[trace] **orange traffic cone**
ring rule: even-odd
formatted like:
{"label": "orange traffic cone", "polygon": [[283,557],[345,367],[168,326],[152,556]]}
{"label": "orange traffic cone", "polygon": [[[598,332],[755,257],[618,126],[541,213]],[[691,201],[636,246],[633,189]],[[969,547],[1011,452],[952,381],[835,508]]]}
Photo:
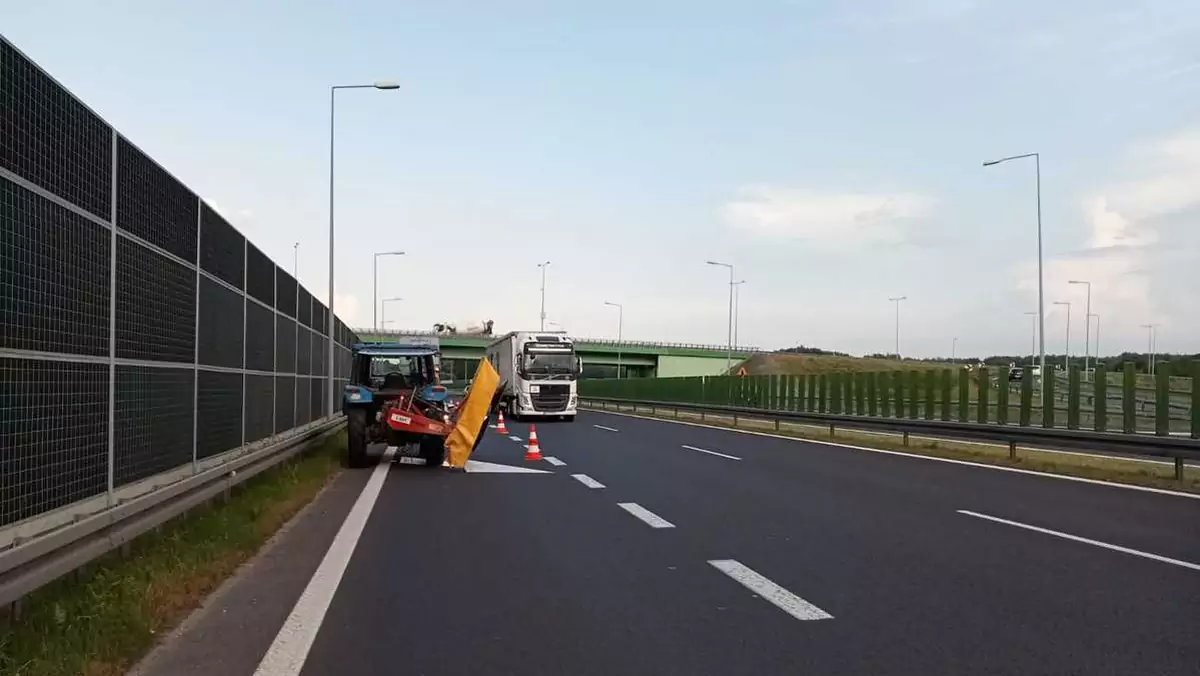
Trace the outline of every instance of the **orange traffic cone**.
{"label": "orange traffic cone", "polygon": [[539,461],[543,459],[540,449],[535,425],[530,424],[529,441],[524,459],[527,461]]}
{"label": "orange traffic cone", "polygon": [[499,411],[498,423],[496,429],[498,433],[503,434],[510,434],[505,424],[504,416],[503,411]]}

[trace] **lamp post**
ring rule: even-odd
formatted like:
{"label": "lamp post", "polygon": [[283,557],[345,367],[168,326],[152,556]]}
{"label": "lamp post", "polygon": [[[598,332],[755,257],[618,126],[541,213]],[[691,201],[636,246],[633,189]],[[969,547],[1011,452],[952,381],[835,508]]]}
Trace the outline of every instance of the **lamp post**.
{"label": "lamp post", "polygon": [[1070,334],[1070,322],[1071,302],[1067,301],[1055,301],[1053,305],[1059,305],[1066,306],[1067,311],[1066,324],[1066,340],[1064,360],[1064,370],[1069,372],[1070,362],[1069,348]]}
{"label": "lamp post", "polygon": [[1100,342],[1100,315],[1093,313],[1089,316],[1095,318],[1096,328],[1094,359],[1094,363],[1099,363],[1100,352],[1099,348]]}
{"label": "lamp post", "polygon": [[388,302],[401,301],[404,299],[400,297],[392,297],[390,298],[386,298],[381,301],[381,323],[384,327],[390,321],[386,319],[386,305]]}
{"label": "lamp post", "polygon": [[733,282],[734,288],[733,330],[733,335],[732,342],[735,347],[739,345],[738,331],[740,322],[740,286],[745,283],[745,280],[741,280]]}
{"label": "lamp post", "polygon": [[617,378],[621,379],[622,361],[621,343],[623,330],[623,304],[606,301],[603,303],[608,306],[612,306],[618,308],[618,327]]}
{"label": "lamp post", "polygon": [[906,296],[888,298],[890,301],[895,303],[895,353],[899,361],[902,361],[899,345],[900,343],[899,337],[900,333],[900,302],[906,300]]}
{"label": "lamp post", "polygon": [[[1045,355],[1044,324],[1045,311],[1044,306],[1044,284],[1041,203],[1040,184],[1040,155],[1036,153],[1029,153],[1021,155],[1006,157],[1000,159],[982,162],[984,167],[993,166],[1008,161],[1029,158],[1035,159],[1037,219],[1037,249],[1038,271],[1038,305],[1037,314],[1040,371],[1044,376],[1046,372]],[[1043,387],[1043,407],[1050,407],[1045,400],[1048,391]]]}
{"label": "lamp post", "polygon": [[396,90],[400,86],[394,82],[378,81],[372,84],[352,85],[336,85],[330,87],[330,138],[329,161],[329,238],[328,303],[329,315],[326,328],[328,341],[327,366],[329,386],[329,405],[326,412],[331,416],[335,408],[334,369],[335,341],[334,329],[335,321],[335,265],[334,261],[335,247],[334,191],[335,125],[335,104],[337,91],[341,89],[359,89],[372,88],[382,90]]}
{"label": "lamp post", "polygon": [[1033,321],[1031,323],[1032,327],[1031,334],[1031,365],[1035,362],[1037,355],[1037,335],[1038,323],[1037,321],[1038,313],[1033,311],[1023,313],[1027,316],[1030,316]]}
{"label": "lamp post", "polygon": [[952,337],[952,364],[955,360],[956,356],[956,348],[958,337]]}
{"label": "lamp post", "polygon": [[550,260],[536,265],[541,269],[541,294],[540,317],[540,330],[544,331],[546,322],[545,301],[546,279],[546,268],[550,265]]}
{"label": "lamp post", "polygon": [[1087,291],[1085,311],[1085,362],[1084,369],[1085,379],[1089,368],[1090,346],[1091,346],[1090,329],[1091,323],[1090,318],[1092,315],[1090,307],[1091,285],[1091,281],[1071,280],[1067,284],[1076,285],[1085,285]]}
{"label": "lamp post", "polygon": [[379,308],[379,303],[377,299],[378,275],[378,259],[382,256],[401,256],[405,255],[405,251],[390,251],[388,252],[378,252],[373,254],[373,325],[378,329],[376,322],[377,318],[376,314]]}
{"label": "lamp post", "polygon": [[735,287],[734,276],[734,266],[730,264],[711,260],[707,260],[706,264],[728,268],[730,277],[729,284],[729,296],[728,327],[727,344],[727,372],[731,369],[732,361],[733,331],[733,300]]}
{"label": "lamp post", "polygon": [[293,247],[294,251],[294,257],[293,276],[298,282],[298,252],[299,242],[296,242]]}

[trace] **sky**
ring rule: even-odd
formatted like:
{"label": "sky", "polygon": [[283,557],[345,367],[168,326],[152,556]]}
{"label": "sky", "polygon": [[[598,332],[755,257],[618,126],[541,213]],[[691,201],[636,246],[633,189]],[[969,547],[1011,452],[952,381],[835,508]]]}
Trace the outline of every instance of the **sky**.
{"label": "sky", "polygon": [[340,90],[335,101],[335,310],[350,326],[372,325],[373,253],[404,249],[406,256],[379,258],[378,298],[403,297],[386,305],[391,329],[494,320],[497,332],[538,327],[542,261],[548,326],[586,337],[632,339],[717,344],[727,342],[730,272],[704,261],[733,263],[739,286],[738,343],[771,349],[803,344],[859,354],[894,351],[895,297],[901,296],[900,351],[907,356],[963,355],[1028,353],[1037,298],[1037,190],[1031,158],[983,168],[982,161],[1031,152],[1040,153],[1047,352],[1063,352],[1070,301],[1070,351],[1083,354],[1086,289],[1068,280],[1089,280],[1103,354],[1147,349],[1147,323],[1157,324],[1158,351],[1200,352],[1200,5],[1192,0],[1010,0],[484,1],[341,0],[175,3],[147,0],[0,3],[0,32],[214,207],[286,270],[297,264],[300,281],[321,300],[327,299],[330,85],[396,81],[399,90]]}

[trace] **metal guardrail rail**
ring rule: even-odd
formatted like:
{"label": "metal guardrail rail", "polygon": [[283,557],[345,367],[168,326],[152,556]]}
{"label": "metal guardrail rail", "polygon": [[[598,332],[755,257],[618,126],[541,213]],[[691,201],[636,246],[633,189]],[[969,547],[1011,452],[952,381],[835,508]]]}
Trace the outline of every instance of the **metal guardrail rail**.
{"label": "metal guardrail rail", "polygon": [[879,431],[903,434],[906,444],[909,435],[925,435],[973,441],[1002,441],[1008,444],[1010,457],[1015,458],[1018,446],[1034,446],[1050,449],[1095,451],[1120,456],[1148,456],[1174,459],[1175,480],[1182,480],[1185,461],[1200,461],[1200,440],[1179,437],[1020,426],[1008,424],[962,422],[906,418],[889,418],[836,414],[786,411],[748,407],[683,403],[604,397],[580,396],[581,405],[596,403],[600,410],[622,405],[649,407],[655,413],[660,409],[668,411],[732,416],[736,424],[739,417],[776,422],[776,429],[780,421],[828,426],[832,434],[838,427],[849,430]]}
{"label": "metal guardrail rail", "polygon": [[132,541],[137,537],[229,490],[295,455],[312,441],[338,430],[344,423],[344,417],[334,416],[323,423],[225,463],[219,465],[27,541],[17,543],[0,553],[0,606],[14,603],[41,587]]}

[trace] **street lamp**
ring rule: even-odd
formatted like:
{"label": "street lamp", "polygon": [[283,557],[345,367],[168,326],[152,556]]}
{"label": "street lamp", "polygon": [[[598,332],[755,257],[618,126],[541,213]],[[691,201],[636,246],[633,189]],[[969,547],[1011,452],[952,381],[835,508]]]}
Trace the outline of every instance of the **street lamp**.
{"label": "street lamp", "polygon": [[1148,369],[1149,375],[1153,375],[1155,371],[1156,328],[1160,325],[1156,324],[1144,324],[1140,327],[1148,329]]}
{"label": "street lamp", "polygon": [[734,299],[733,322],[733,337],[732,342],[734,346],[739,346],[738,332],[740,320],[740,286],[745,283],[745,280],[740,280],[732,283],[734,286]]}
{"label": "street lamp", "polygon": [[335,110],[336,92],[341,89],[355,89],[372,88],[382,90],[396,90],[400,86],[394,82],[378,81],[372,84],[354,85],[336,85],[330,87],[330,143],[329,166],[329,240],[328,303],[329,317],[327,323],[328,352],[327,363],[329,386],[329,405],[327,411],[330,416],[334,413],[336,396],[334,374],[335,337],[334,333],[335,317],[335,268],[334,259],[335,249],[334,204]]}
{"label": "street lamp", "polygon": [[952,337],[952,357],[951,361],[954,362],[956,357],[956,348],[958,337]]}
{"label": "street lamp", "polygon": [[386,302],[402,301],[404,299],[400,297],[384,298],[381,303],[382,325],[386,326],[386,324],[390,322],[386,318]]}
{"label": "street lamp", "polygon": [[1071,302],[1067,301],[1055,301],[1053,305],[1059,305],[1066,306],[1067,311],[1066,326],[1066,341],[1064,361],[1064,370],[1069,372],[1070,362],[1069,348],[1070,334],[1070,322]]}
{"label": "street lamp", "polygon": [[544,331],[546,322],[545,301],[546,279],[546,268],[550,265],[550,261],[546,261],[536,265],[542,270],[541,281],[541,298],[540,321],[540,330]]}
{"label": "street lamp", "polygon": [[1085,313],[1085,362],[1084,369],[1085,379],[1089,368],[1089,361],[1091,341],[1090,334],[1090,328],[1091,324],[1090,319],[1092,315],[1090,308],[1091,281],[1070,280],[1067,284],[1076,285],[1086,285],[1087,291]]}
{"label": "street lamp", "polygon": [[729,286],[730,284],[729,299],[727,349],[727,372],[731,369],[732,363],[733,329],[733,299],[736,286],[734,280],[734,266],[730,264],[711,260],[707,260],[706,264],[728,268],[730,277]]}
{"label": "street lamp", "polygon": [[1095,363],[1099,363],[1100,352],[1099,348],[1100,342],[1100,314],[1091,313],[1089,317],[1095,318],[1096,323],[1095,350]]}
{"label": "street lamp", "polygon": [[298,252],[299,242],[296,242],[293,247],[294,251],[294,259],[293,276],[298,282]]}
{"label": "street lamp", "polygon": [[621,378],[622,359],[621,344],[623,329],[623,304],[606,301],[603,303],[608,306],[612,306],[618,308],[618,330],[617,379]]}
{"label": "street lamp", "polygon": [[376,313],[378,309],[377,291],[378,281],[378,258],[381,256],[401,256],[405,255],[405,251],[390,251],[388,252],[378,252],[373,254],[373,324],[378,328],[378,324],[375,324],[377,318]]}
{"label": "street lamp", "polygon": [[1023,313],[1027,316],[1030,316],[1033,321],[1031,323],[1032,327],[1031,336],[1031,365],[1035,362],[1037,354],[1037,349],[1036,345],[1037,341],[1037,333],[1038,325],[1037,318],[1040,313],[1033,311]]}
{"label": "street lamp", "polygon": [[[982,162],[984,167],[993,166],[1004,162],[1032,157],[1035,161],[1037,213],[1037,245],[1038,267],[1038,309],[1037,328],[1040,357],[1040,370],[1044,376],[1046,372],[1045,355],[1044,324],[1044,285],[1041,206],[1040,183],[1040,155],[1036,153],[1028,153],[1021,155],[1006,157],[1000,159]],[[1043,389],[1043,407],[1049,407],[1045,399],[1048,394],[1047,390]]]}
{"label": "street lamp", "polygon": [[902,361],[902,357],[900,355],[899,341],[900,329],[900,302],[906,300],[906,296],[888,298],[890,302],[895,302],[895,353],[898,360]]}

